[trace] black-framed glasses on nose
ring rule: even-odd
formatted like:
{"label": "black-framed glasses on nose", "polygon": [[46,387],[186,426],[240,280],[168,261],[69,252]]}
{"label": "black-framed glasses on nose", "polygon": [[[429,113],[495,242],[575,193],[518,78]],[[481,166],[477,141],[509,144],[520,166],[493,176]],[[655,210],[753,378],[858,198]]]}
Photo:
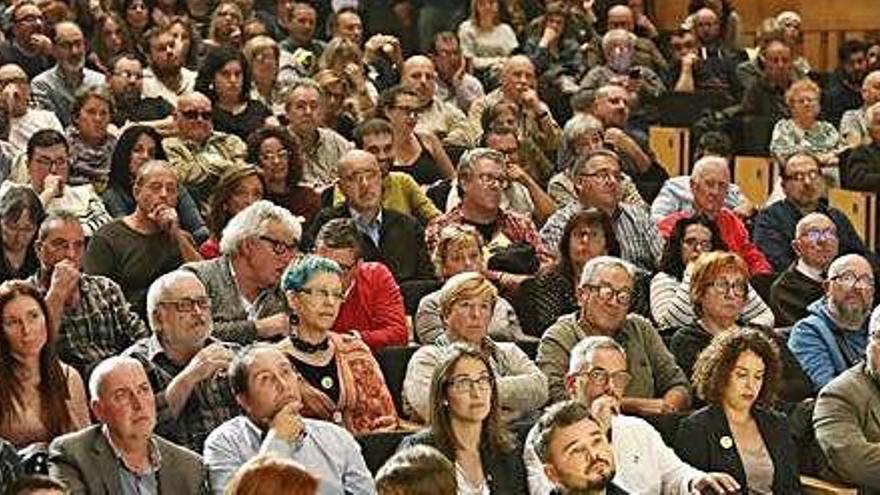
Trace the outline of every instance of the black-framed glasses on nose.
{"label": "black-framed glasses on nose", "polygon": [[199,297],[189,297],[159,301],[159,305],[165,305],[174,307],[175,310],[182,313],[185,312],[192,312],[197,308],[203,311],[210,309],[211,301],[207,296],[201,296]]}
{"label": "black-framed glasses on nose", "polygon": [[34,162],[49,169],[51,173],[52,172],[56,172],[60,170],[66,170],[69,165],[69,161],[68,157],[52,159],[44,156],[35,155],[33,159]]}
{"label": "black-framed glasses on nose", "polygon": [[590,179],[594,178],[601,181],[610,182],[612,181],[617,182],[621,181],[622,177],[621,172],[612,170],[601,170],[595,172],[589,173],[585,173],[581,174],[581,178],[582,177]]}
{"label": "black-framed glasses on nose", "polygon": [[605,302],[609,302],[613,300],[622,305],[627,305],[631,302],[632,296],[632,289],[628,287],[620,289],[616,289],[608,285],[587,285],[586,287],[592,292],[596,294],[601,301]]}
{"label": "black-framed glasses on nose", "polygon": [[609,382],[615,387],[624,390],[631,380],[632,379],[632,375],[626,371],[622,370],[611,372],[599,367],[594,368],[580,371],[578,375],[583,376],[590,380],[592,383],[602,387],[607,386]]}
{"label": "black-framed glasses on nose", "polygon": [[282,255],[290,253],[295,253],[298,248],[297,243],[289,243],[266,236],[259,236],[258,238],[263,241],[269,244],[274,254],[278,255]]}
{"label": "black-framed glasses on nose", "polygon": [[461,376],[455,377],[449,380],[448,383],[449,388],[454,392],[459,394],[471,392],[472,390],[487,391],[491,388],[492,378],[488,373],[484,373],[475,378],[467,376]]}
{"label": "black-framed glasses on nose", "polygon": [[872,275],[868,274],[857,275],[857,274],[851,271],[846,271],[830,278],[830,279],[849,289],[857,288],[864,289],[874,289],[874,279]]}
{"label": "black-framed glasses on nose", "polygon": [[180,114],[185,118],[189,120],[195,120],[212,121],[212,111],[186,110],[180,110]]}
{"label": "black-framed glasses on nose", "polygon": [[711,239],[707,240],[690,237],[685,237],[682,241],[683,244],[691,249],[696,249],[698,248],[703,251],[708,251],[712,249],[712,243]]}
{"label": "black-framed glasses on nose", "polygon": [[509,185],[509,181],[506,176],[483,173],[478,175],[477,177],[481,184],[487,187],[497,186],[501,189],[505,189]]}

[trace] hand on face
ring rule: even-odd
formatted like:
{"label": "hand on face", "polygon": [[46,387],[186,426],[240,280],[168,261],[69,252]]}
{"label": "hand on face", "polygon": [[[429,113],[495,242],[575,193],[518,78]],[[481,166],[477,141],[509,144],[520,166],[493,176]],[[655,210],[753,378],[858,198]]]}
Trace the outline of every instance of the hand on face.
{"label": "hand on face", "polygon": [[271,429],[275,431],[276,435],[281,439],[291,442],[297,439],[303,431],[304,426],[300,412],[300,403],[291,401],[283,405],[274,415],[269,422]]}
{"label": "hand on face", "polygon": [[156,223],[160,230],[171,234],[179,228],[178,216],[175,209],[165,204],[157,204],[150,213],[149,217]]}
{"label": "hand on face", "polygon": [[199,381],[210,378],[219,372],[220,373],[227,369],[233,357],[233,352],[219,344],[214,343],[204,348],[195,355],[187,367],[197,376]]}
{"label": "hand on face", "polygon": [[52,191],[51,194],[53,198],[62,197],[64,185],[66,180],[61,176],[54,174],[50,174],[45,177],[43,187],[43,191]]}
{"label": "hand on face", "polygon": [[79,292],[78,285],[81,273],[73,261],[65,259],[55,264],[52,273],[50,286],[52,290],[57,292],[63,299],[68,306],[75,305],[79,299]]}

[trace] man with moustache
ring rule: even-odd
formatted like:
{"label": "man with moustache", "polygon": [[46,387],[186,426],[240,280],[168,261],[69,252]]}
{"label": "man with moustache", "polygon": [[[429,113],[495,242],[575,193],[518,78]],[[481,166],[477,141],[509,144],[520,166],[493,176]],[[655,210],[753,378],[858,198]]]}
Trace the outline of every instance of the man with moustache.
{"label": "man with moustache", "polygon": [[794,324],[788,342],[788,346],[812,382],[814,391],[818,391],[840,373],[864,360],[866,346],[868,341],[867,322],[873,301],[875,282],[870,263],[863,257],[854,253],[837,258],[829,267],[827,279],[823,284],[825,296],[806,307],[810,315]]}
{"label": "man with moustache", "polygon": [[147,295],[147,312],[154,335],[139,340],[124,351],[123,355],[135,358],[143,365],[155,394],[157,414],[156,432],[164,438],[198,452],[202,450],[205,439],[210,432],[225,421],[239,414],[239,409],[225,373],[233,356],[240,348],[237,344],[221,341],[211,336],[213,328],[209,299],[204,286],[195,275],[188,271],[178,270],[161,276],[151,285]]}
{"label": "man with moustache", "polygon": [[[629,492],[644,495],[677,494],[685,495],[697,490],[711,489],[714,493],[724,493],[726,489],[736,490],[736,481],[728,475],[720,473],[705,473],[684,463],[663,441],[660,435],[649,423],[638,417],[621,414],[621,405],[625,389],[631,378],[628,371],[626,351],[613,339],[606,336],[588,336],[579,342],[572,351],[565,384],[568,402],[562,403],[578,404],[583,411],[589,411],[601,427],[602,432],[610,431],[616,475],[612,473],[615,484]],[[546,469],[547,459],[540,456],[538,447],[546,431],[543,418],[530,431],[525,443],[524,458],[528,474],[530,495],[546,495],[552,492],[552,482],[556,481]]]}
{"label": "man with moustache", "polygon": [[111,73],[109,77],[108,85],[113,101],[113,110],[112,121],[114,125],[121,127],[128,123],[142,122],[159,127],[160,132],[164,131],[169,134],[172,130],[171,119],[167,119],[174,111],[173,105],[161,97],[143,97],[144,76],[142,62],[133,53],[126,53],[116,56],[110,63]]}
{"label": "man with moustache", "polygon": [[878,387],[880,376],[880,309],[875,309],[870,319],[868,342],[866,350],[866,360],[849,369],[833,380],[820,391],[814,410],[813,423],[817,440],[832,469],[845,483],[858,486],[861,493],[872,494],[880,493],[880,422],[876,414],[880,407],[880,393]]}
{"label": "man with moustache", "polygon": [[100,423],[57,438],[49,445],[49,472],[52,477],[65,483],[71,493],[109,493],[125,495],[171,493],[178,495],[201,495],[207,490],[206,475],[201,457],[195,453],[165,440],[154,433],[156,422],[156,407],[152,388],[142,365],[134,358],[115,356],[103,361],[96,367],[89,381],[92,412]]}
{"label": "man with moustache", "polygon": [[45,33],[45,19],[40,8],[33,1],[22,1],[17,3],[12,7],[11,16],[12,27],[10,37],[0,42],[0,60],[4,64],[18,64],[26,73],[28,79],[32,79],[42,72],[49,69],[53,62],[53,43]]}
{"label": "man with moustache", "polygon": [[9,122],[9,128],[8,141],[16,151],[25,151],[28,140],[35,132],[41,129],[52,129],[63,132],[61,124],[56,115],[48,110],[29,107],[31,94],[28,76],[20,65],[12,64],[6,64],[0,67],[0,106],[6,111]]}
{"label": "man with moustache", "polygon": [[299,385],[300,378],[288,359],[275,346],[259,343],[247,347],[234,357],[229,368],[229,376],[236,399],[244,413],[222,424],[209,435],[204,448],[205,462],[208,468],[211,490],[215,495],[224,493],[226,485],[241,465],[259,454],[267,454],[291,459],[320,479],[318,495],[356,494],[361,495],[374,495],[376,491],[372,477],[360,452],[360,447],[354,437],[344,429],[331,423],[300,417],[300,410],[302,405]]}
{"label": "man with moustache", "polygon": [[130,308],[119,285],[109,278],[82,273],[82,264],[86,243],[83,229],[75,215],[63,210],[49,214],[40,226],[35,245],[40,264],[38,271],[31,279],[45,297],[51,321],[58,325],[58,345],[59,356],[64,362],[76,368],[83,377],[88,377],[92,368],[104,359],[118,354],[138,339],[148,335],[148,330],[142,321]]}
{"label": "man with moustache", "polygon": [[31,80],[32,95],[38,105],[54,113],[65,128],[72,123],[72,108],[75,94],[80,88],[103,85],[105,81],[105,75],[85,67],[86,42],[80,27],[75,22],[63,21],[55,25],[53,29],[54,53],[57,62],[55,66],[36,76]]}
{"label": "man with moustache", "polygon": [[220,240],[221,257],[184,265],[183,269],[193,272],[204,285],[211,302],[211,313],[215,323],[212,337],[247,345],[256,340],[276,340],[286,335],[289,329],[286,300],[279,287],[280,278],[288,264],[298,255],[298,245],[301,235],[300,219],[292,215],[289,211],[266,200],[260,200],[247,207],[231,219],[224,230]]}
{"label": "man with moustache", "polygon": [[176,107],[178,98],[194,91],[197,73],[183,66],[184,61],[179,59],[175,52],[175,39],[170,30],[173,24],[168,24],[164,26],[157,26],[149,30],[144,36],[147,43],[149,66],[144,72],[143,93],[144,97],[161,97]]}

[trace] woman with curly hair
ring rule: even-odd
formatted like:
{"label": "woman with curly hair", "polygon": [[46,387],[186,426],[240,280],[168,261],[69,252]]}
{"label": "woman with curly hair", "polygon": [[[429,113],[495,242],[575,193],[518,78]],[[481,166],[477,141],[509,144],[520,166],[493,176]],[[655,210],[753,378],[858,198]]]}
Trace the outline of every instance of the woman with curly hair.
{"label": "woman with curly hair", "polygon": [[676,450],[684,461],[699,469],[709,472],[723,472],[731,474],[743,489],[750,494],[801,493],[797,461],[798,453],[785,418],[772,410],[782,377],[782,366],[778,346],[761,331],[753,329],[740,329],[718,335],[700,355],[694,368],[693,383],[697,394],[708,406],[694,412],[680,424],[676,441]]}
{"label": "woman with curly hair", "polygon": [[242,140],[246,140],[251,133],[262,126],[271,113],[266,106],[250,97],[251,87],[251,75],[247,61],[241,51],[225,48],[216,48],[207,54],[199,70],[194,89],[212,100],[212,120],[216,131],[225,132],[239,136]]}
{"label": "woman with curly hair", "polygon": [[220,256],[220,241],[224,228],[234,216],[255,202],[263,199],[265,188],[260,170],[255,167],[248,165],[246,166],[236,166],[229,169],[222,174],[215,187],[211,197],[209,214],[207,218],[207,224],[212,236],[199,247],[199,251],[204,259],[210,259]]}

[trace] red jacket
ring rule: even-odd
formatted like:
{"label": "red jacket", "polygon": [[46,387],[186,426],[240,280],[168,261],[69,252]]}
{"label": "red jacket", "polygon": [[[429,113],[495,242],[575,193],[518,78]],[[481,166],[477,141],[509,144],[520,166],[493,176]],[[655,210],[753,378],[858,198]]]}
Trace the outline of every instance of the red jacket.
{"label": "red jacket", "polygon": [[334,331],[342,333],[356,330],[367,345],[375,352],[387,346],[407,345],[408,335],[402,294],[390,271],[384,264],[376,262],[361,262],[353,276],[352,285],[347,297],[341,307],[333,328]]}

